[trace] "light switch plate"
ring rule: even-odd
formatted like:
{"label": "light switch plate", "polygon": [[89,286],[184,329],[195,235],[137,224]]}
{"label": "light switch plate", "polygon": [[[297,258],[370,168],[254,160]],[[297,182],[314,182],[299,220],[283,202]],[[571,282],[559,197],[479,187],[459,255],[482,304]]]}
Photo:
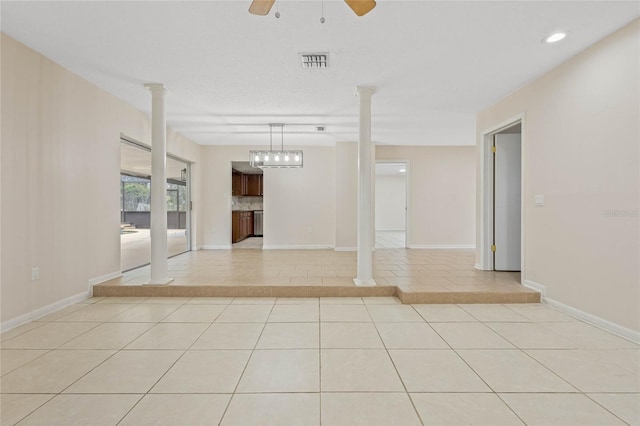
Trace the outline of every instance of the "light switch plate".
{"label": "light switch plate", "polygon": [[535,206],[544,206],[544,195],[535,195],[534,199],[535,201]]}

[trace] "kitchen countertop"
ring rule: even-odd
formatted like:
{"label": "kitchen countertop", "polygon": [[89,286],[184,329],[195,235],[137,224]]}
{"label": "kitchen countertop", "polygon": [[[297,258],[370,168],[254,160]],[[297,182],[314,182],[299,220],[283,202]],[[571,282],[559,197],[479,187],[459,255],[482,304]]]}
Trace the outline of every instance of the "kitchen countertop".
{"label": "kitchen countertop", "polygon": [[232,209],[232,211],[245,211],[260,212],[264,210],[262,209],[234,209],[236,208]]}

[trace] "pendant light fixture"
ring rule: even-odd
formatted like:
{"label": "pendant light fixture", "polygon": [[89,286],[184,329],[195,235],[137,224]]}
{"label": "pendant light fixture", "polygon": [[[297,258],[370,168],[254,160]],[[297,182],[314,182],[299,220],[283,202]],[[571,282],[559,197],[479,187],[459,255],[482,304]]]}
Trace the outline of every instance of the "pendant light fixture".
{"label": "pendant light fixture", "polygon": [[[283,137],[283,132],[284,124],[276,123],[269,123],[270,133],[270,145],[269,150],[250,150],[250,163],[251,167],[261,168],[303,168],[303,150],[284,150]],[[281,136],[281,150],[273,150],[273,127],[280,128]]]}

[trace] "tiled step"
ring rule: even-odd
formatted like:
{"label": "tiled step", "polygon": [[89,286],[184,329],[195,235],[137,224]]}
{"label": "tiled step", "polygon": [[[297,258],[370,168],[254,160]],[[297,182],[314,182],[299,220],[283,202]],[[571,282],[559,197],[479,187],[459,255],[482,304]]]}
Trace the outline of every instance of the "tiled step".
{"label": "tiled step", "polygon": [[364,297],[397,296],[404,304],[414,304],[433,303],[437,304],[458,303],[540,303],[540,293],[524,288],[513,291],[467,291],[449,292],[415,291],[404,290],[395,286],[358,287],[352,286],[267,286],[181,285],[154,286],[150,285],[124,285],[107,282],[93,287],[93,296],[98,297],[249,297]]}

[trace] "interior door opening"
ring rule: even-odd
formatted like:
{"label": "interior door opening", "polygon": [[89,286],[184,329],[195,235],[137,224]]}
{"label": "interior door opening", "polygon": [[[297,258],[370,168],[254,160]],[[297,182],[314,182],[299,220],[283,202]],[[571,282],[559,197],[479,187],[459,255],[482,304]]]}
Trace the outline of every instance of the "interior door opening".
{"label": "interior door opening", "polygon": [[249,162],[239,162],[233,161],[231,165],[232,178],[231,233],[232,249],[262,249],[264,232],[263,222],[264,208],[263,210],[264,178],[262,169],[251,167]]}
{"label": "interior door opening", "polygon": [[407,183],[408,166],[406,162],[376,162],[375,201],[375,249],[407,248]]}
{"label": "interior door opening", "polygon": [[522,223],[522,138],[521,124],[519,123],[493,135],[492,153],[493,179],[493,189],[492,193],[493,207],[493,240],[492,244],[493,260],[493,270],[517,272],[521,271]]}

